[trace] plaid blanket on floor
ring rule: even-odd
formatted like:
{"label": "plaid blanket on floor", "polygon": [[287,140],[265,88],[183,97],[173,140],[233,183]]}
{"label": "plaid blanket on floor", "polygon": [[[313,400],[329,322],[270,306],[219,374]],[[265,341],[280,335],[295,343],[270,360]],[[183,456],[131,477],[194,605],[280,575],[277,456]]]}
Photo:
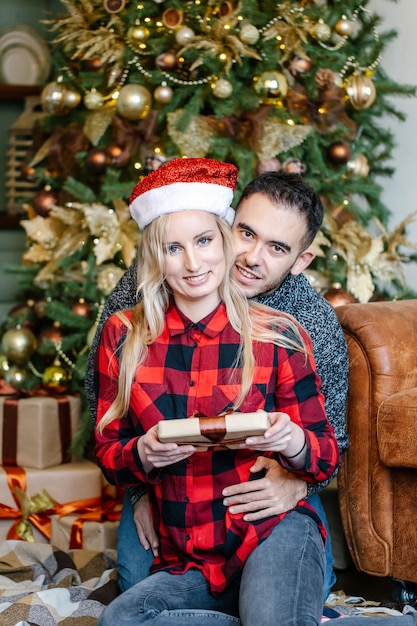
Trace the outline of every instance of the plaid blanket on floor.
{"label": "plaid blanket on floor", "polygon": [[0,623],[4,626],[55,626],[95,626],[102,611],[118,594],[116,550],[109,550],[98,552],[84,549],[61,551],[48,544],[19,541],[0,541]]}

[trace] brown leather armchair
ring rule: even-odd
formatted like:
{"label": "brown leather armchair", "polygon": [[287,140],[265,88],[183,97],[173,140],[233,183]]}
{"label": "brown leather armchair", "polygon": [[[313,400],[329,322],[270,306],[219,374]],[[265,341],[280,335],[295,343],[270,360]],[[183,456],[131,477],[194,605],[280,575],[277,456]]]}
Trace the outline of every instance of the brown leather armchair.
{"label": "brown leather armchair", "polygon": [[349,356],[349,388],[347,406],[347,427],[350,439],[350,446],[344,457],[338,476],[338,484],[341,518],[349,551],[358,570],[368,574],[417,583],[417,299],[345,305],[335,309],[347,340]]}

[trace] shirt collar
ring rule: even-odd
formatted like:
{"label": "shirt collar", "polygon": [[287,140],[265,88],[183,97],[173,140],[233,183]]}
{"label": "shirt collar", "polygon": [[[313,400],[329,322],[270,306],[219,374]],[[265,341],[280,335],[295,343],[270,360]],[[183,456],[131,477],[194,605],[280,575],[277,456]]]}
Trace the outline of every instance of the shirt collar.
{"label": "shirt collar", "polygon": [[172,300],[171,301],[166,316],[166,322],[170,335],[173,336],[188,332],[192,328],[197,329],[209,337],[215,337],[224,329],[228,322],[228,319],[224,303],[222,302],[208,315],[197,323],[192,322],[180,311]]}

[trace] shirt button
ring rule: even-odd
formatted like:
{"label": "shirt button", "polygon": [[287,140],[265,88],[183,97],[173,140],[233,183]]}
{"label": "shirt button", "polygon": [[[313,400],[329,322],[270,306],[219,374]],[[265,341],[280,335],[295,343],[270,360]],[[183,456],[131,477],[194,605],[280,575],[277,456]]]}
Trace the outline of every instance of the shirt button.
{"label": "shirt button", "polygon": [[188,503],[189,501],[189,497],[185,497],[184,500],[185,503]]}
{"label": "shirt button", "polygon": [[192,388],[195,384],[195,381],[191,380],[189,384]]}
{"label": "shirt button", "polygon": [[189,534],[188,533],[185,537],[185,538],[188,542],[191,538]]}
{"label": "shirt button", "polygon": [[188,464],[189,460],[187,459],[185,459],[184,462],[184,464]]}

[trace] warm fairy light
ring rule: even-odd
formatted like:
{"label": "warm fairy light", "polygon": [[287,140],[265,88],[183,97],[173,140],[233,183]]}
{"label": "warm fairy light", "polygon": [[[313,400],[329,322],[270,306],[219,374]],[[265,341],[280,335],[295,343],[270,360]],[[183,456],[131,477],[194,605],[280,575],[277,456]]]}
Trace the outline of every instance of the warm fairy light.
{"label": "warm fairy light", "polygon": [[293,126],[295,125],[294,120],[290,119],[289,120],[288,118],[287,123],[289,126]]}
{"label": "warm fairy light", "polygon": [[349,200],[345,199],[344,201],[343,199],[343,205],[348,206],[349,204]]}
{"label": "warm fairy light", "polygon": [[134,163],[134,167],[137,171],[138,170],[142,169],[142,164],[138,162],[136,162]]}
{"label": "warm fairy light", "polygon": [[220,60],[222,61],[226,61],[227,59],[227,55],[225,53],[221,53],[219,56]]}

